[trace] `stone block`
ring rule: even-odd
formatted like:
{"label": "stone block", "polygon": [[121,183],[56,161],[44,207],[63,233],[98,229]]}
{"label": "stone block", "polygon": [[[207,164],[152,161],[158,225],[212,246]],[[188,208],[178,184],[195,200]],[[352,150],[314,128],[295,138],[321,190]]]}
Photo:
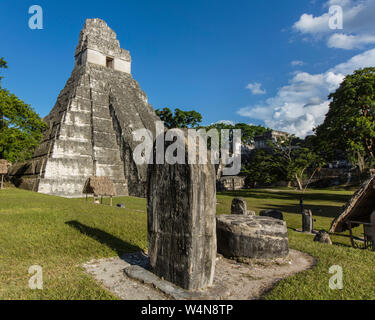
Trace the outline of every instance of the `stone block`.
{"label": "stone block", "polygon": [[244,198],[235,198],[232,200],[231,209],[231,214],[243,215],[247,215],[247,204]]}
{"label": "stone block", "polygon": [[302,230],[303,232],[312,233],[313,229],[313,219],[311,210],[304,210],[302,214]]}
{"label": "stone block", "polygon": [[283,213],[281,211],[277,210],[262,210],[259,215],[262,216],[269,217],[281,220],[283,220]]}
{"label": "stone block", "polygon": [[218,252],[229,258],[236,257],[259,258],[263,258],[267,259],[285,257],[289,254],[287,229],[286,222],[269,217],[234,215],[221,215],[217,217],[217,244]]}
{"label": "stone block", "polygon": [[332,245],[332,242],[330,238],[329,233],[324,230],[322,230],[318,232],[314,238],[314,242],[318,242],[327,244]]}

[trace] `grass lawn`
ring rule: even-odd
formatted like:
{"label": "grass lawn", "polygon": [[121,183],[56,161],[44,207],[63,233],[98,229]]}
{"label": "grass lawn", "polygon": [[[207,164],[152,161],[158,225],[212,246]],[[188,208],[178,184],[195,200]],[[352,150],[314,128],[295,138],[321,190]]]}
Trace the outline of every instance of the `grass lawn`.
{"label": "grass lawn", "polygon": [[[0,190],[0,299],[117,299],[84,273],[81,264],[92,259],[115,256],[124,252],[132,252],[147,248],[146,205],[145,199],[125,197],[115,199],[113,203],[126,202],[126,209],[96,205],[83,199],[67,199],[39,194],[16,189]],[[313,236],[297,233],[292,229],[301,227],[301,217],[298,213],[299,209],[298,193],[286,189],[281,191],[257,189],[230,193],[218,194],[217,214],[230,213],[231,200],[235,196],[246,197],[249,208],[258,213],[261,209],[276,208],[285,212],[285,219],[288,223],[290,247],[310,254],[318,259],[318,265],[312,269],[279,282],[276,288],[266,295],[265,299],[375,299],[375,253],[367,250],[352,249],[347,234],[331,236],[334,246],[323,245],[313,242]],[[312,209],[316,221],[315,228],[328,230],[333,217],[353,192],[341,190],[316,190],[308,192],[305,198],[305,207]],[[39,265],[43,267],[44,290],[31,290],[28,286],[29,277],[28,270],[31,265]],[[330,277],[329,268],[333,265],[340,265],[344,272],[344,290],[329,290],[328,283]],[[361,234],[362,230],[358,227],[357,234]]]}

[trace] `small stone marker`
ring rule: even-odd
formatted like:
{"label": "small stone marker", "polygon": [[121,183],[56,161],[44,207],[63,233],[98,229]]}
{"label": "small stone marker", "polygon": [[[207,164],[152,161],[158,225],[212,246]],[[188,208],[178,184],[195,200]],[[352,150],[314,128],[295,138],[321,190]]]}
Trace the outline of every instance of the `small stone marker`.
{"label": "small stone marker", "polygon": [[232,200],[231,209],[231,214],[242,215],[247,215],[247,204],[244,198],[235,198]]}
{"label": "small stone marker", "polygon": [[302,232],[305,232],[312,233],[313,229],[313,219],[311,210],[304,210],[302,214]]}
{"label": "small stone marker", "polygon": [[263,210],[260,212],[260,216],[270,217],[275,219],[282,220],[283,220],[283,213],[281,211],[277,210]]}
{"label": "small stone marker", "polygon": [[[217,251],[216,246],[216,177],[214,165],[210,163],[205,165],[193,164],[178,164],[171,165],[167,163],[162,165],[156,164],[150,165],[148,169],[147,201],[148,225],[148,251],[152,271],[161,278],[171,282],[187,290],[196,290],[212,285],[213,281]],[[187,163],[188,154],[185,150],[185,159]]]}
{"label": "small stone marker", "polygon": [[247,212],[247,216],[256,216],[256,212],[249,210]]}
{"label": "small stone marker", "polygon": [[329,233],[324,230],[320,230],[316,235],[314,239],[314,242],[318,242],[327,244],[332,245],[332,242],[330,238]]}
{"label": "small stone marker", "polygon": [[287,227],[285,222],[268,217],[263,217],[257,216],[251,217],[240,215],[221,215],[217,217],[217,228],[218,252],[229,258],[236,257],[261,258],[268,259],[286,257],[289,253]]}
{"label": "small stone marker", "polygon": [[117,206],[119,208],[123,208],[124,209],[126,207],[124,203],[118,203]]}

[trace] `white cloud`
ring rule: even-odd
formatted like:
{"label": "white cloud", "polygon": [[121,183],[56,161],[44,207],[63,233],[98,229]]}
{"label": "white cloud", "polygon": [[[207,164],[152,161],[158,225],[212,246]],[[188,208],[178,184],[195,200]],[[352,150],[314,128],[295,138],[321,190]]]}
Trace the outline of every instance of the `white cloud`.
{"label": "white cloud", "polygon": [[330,70],[335,73],[349,74],[356,70],[356,69],[371,66],[375,67],[375,49],[373,49],[364,52],[353,57],[345,63],[341,63]]}
{"label": "white cloud", "polygon": [[257,120],[264,120],[268,119],[272,116],[273,110],[267,106],[263,106],[259,105],[260,106],[251,107],[247,107],[240,109],[237,113],[242,116],[244,117],[248,117]]}
{"label": "white cloud", "polygon": [[212,124],[219,124],[230,125],[234,126],[236,124],[232,121],[228,120],[222,120],[218,121],[215,123]]}
{"label": "white cloud", "polygon": [[327,44],[329,48],[337,48],[349,50],[354,49],[360,49],[364,47],[368,44],[372,44],[375,43],[375,35],[357,35],[359,36],[349,35],[336,33],[329,37]]}
{"label": "white cloud", "polygon": [[303,66],[304,64],[304,62],[303,61],[295,60],[293,61],[291,61],[291,65],[294,66]]}
{"label": "white cloud", "polygon": [[266,94],[266,90],[263,90],[260,83],[255,82],[247,85],[246,88],[250,90],[254,95],[261,95]]}
{"label": "white cloud", "polygon": [[304,34],[309,34],[307,33],[313,34],[325,32],[329,32],[329,15],[330,14],[326,13],[321,16],[315,18],[312,14],[308,14],[304,13],[300,18],[293,26],[296,30]]}
{"label": "white cloud", "polygon": [[321,74],[312,74],[305,72],[296,72],[293,78],[290,80],[288,85],[279,88],[276,96],[267,99],[263,104],[242,108],[238,112],[241,116],[248,117],[252,119],[263,120],[267,126],[277,130],[286,131],[300,137],[304,137],[312,133],[313,128],[322,123],[329,106],[328,95],[339,87],[345,76],[352,73],[355,69],[372,66],[375,66],[375,48],[353,57],[349,60],[334,67]]}
{"label": "white cloud", "polygon": [[[326,12],[319,16],[315,16],[307,13],[302,14],[298,21],[293,24],[293,29],[304,35],[310,35],[317,39],[327,39],[327,47],[349,50],[354,49],[363,48],[367,45],[375,43],[375,22],[374,18],[375,12],[375,0],[329,0],[324,5]],[[332,30],[329,26],[330,15],[328,12],[330,6],[337,5],[342,6],[343,12],[343,30]]]}

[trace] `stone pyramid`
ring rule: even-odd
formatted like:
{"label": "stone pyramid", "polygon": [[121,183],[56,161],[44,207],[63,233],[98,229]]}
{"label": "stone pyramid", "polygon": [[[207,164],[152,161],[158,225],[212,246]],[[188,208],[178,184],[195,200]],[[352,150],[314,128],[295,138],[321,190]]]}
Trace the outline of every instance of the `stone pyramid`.
{"label": "stone pyramid", "polygon": [[31,160],[24,164],[20,164],[13,167],[10,174],[16,184],[22,188],[42,193],[67,197],[81,197],[85,181],[91,176],[107,176],[115,183],[117,195],[130,195],[144,197],[146,188],[146,173],[147,169],[145,165],[136,165],[132,158],[133,151],[139,142],[133,142],[132,131],[142,128],[149,129],[155,137],[155,123],[158,119],[145,94],[131,75],[131,57],[129,52],[121,48],[114,31],[110,29],[104,21],[99,19],[88,19],[80,35],[75,54],[75,66],[70,78],[61,92],[53,109],[44,120],[48,123],[49,128]]}

